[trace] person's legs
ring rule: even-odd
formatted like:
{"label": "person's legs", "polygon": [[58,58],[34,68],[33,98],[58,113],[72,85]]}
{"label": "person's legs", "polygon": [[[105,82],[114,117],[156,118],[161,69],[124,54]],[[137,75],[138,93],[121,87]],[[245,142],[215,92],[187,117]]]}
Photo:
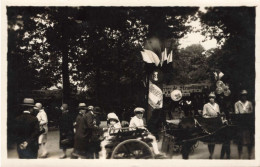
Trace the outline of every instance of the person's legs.
{"label": "person's legs", "polygon": [[151,139],[152,139],[152,143],[151,143],[155,154],[160,154],[158,147],[157,140],[156,142],[156,137],[150,134],[147,136],[147,137]]}
{"label": "person's legs", "polygon": [[48,152],[47,153],[46,143],[41,143],[43,144],[39,144],[40,149],[42,153],[40,157],[41,158],[47,158]]}
{"label": "person's legs", "polygon": [[241,159],[242,149],[242,143],[239,142],[238,145],[238,153],[239,159]]}
{"label": "person's legs", "polygon": [[226,146],[226,155],[227,159],[230,159],[230,152],[231,154],[230,146],[230,142],[229,140]]}
{"label": "person's legs", "polygon": [[208,149],[210,154],[209,159],[212,159],[214,151],[215,145],[216,144],[208,144]]}
{"label": "person's legs", "polygon": [[226,158],[229,159],[230,159],[230,141],[225,141],[222,145],[221,154],[220,159],[223,159],[226,153]]}
{"label": "person's legs", "polygon": [[106,155],[107,153],[105,146],[109,144],[109,141],[105,140],[103,141],[102,141],[100,145],[101,147],[101,151],[99,153],[99,158],[102,159],[106,159]]}
{"label": "person's legs", "polygon": [[248,159],[251,159],[252,149],[253,146],[251,145],[253,144],[249,144],[247,147],[248,151]]}
{"label": "person's legs", "polygon": [[66,152],[66,148],[63,148],[62,151],[63,154],[60,156],[60,159],[63,159],[67,157]]}
{"label": "person's legs", "polygon": [[226,148],[224,144],[222,144],[221,152],[220,159],[223,159],[226,151]]}

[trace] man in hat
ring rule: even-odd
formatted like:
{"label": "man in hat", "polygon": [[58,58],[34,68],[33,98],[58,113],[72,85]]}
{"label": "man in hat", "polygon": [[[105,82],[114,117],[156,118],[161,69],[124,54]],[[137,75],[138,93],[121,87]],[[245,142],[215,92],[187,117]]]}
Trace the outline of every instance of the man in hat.
{"label": "man in hat", "polygon": [[39,149],[38,142],[38,138],[40,134],[39,123],[36,117],[32,115],[33,111],[34,104],[34,100],[31,98],[25,98],[22,105],[23,109],[23,113],[19,116],[16,119],[16,133],[17,139],[16,137],[17,145],[17,151],[20,159],[36,159],[38,154],[38,147]]}
{"label": "man in hat", "polygon": [[[94,158],[99,159],[99,153],[101,149],[100,144],[102,139],[100,138],[103,138],[103,132],[101,128],[95,128],[92,134],[92,141],[90,145],[91,145],[95,156]],[[96,126],[99,127],[101,123],[100,119],[101,115],[101,111],[100,107],[94,107],[93,111],[94,115],[94,117],[93,121]]]}
{"label": "man in hat", "polygon": [[73,139],[74,135],[73,130],[73,121],[72,117],[69,112],[68,108],[68,104],[64,103],[65,104],[62,104],[61,108],[60,108],[62,112],[61,116],[59,120],[60,139],[60,149],[62,149],[63,153],[60,157],[60,159],[63,159],[67,157],[66,152],[67,149],[73,147]]}
{"label": "man in hat", "polygon": [[[238,135],[238,149],[239,159],[241,158],[242,150],[243,145],[247,145],[248,151],[248,159],[252,159],[251,158],[253,143],[254,133],[249,127],[241,126],[240,127],[240,131]],[[242,90],[240,94],[240,100],[237,101],[234,106],[235,108],[235,113],[238,114],[248,114],[253,113],[253,106],[251,102],[247,100],[247,94],[248,94],[246,90]]]}
{"label": "man in hat", "polygon": [[[216,97],[214,93],[210,93],[209,96],[209,102],[204,105],[203,110],[203,117],[206,118],[216,118],[220,113],[219,105],[215,102]],[[208,145],[208,149],[210,154],[209,159],[212,159],[214,151],[215,145],[214,143],[209,143]]]}
{"label": "man in hat", "polygon": [[47,123],[48,125],[48,120],[47,115],[42,107],[42,104],[40,103],[36,103],[35,105],[35,109],[39,111],[36,117],[37,117],[37,118],[39,122],[40,128],[40,130],[45,130],[45,132],[39,136],[39,140],[38,140],[40,148],[42,149],[42,153],[40,157],[41,158],[47,158],[48,152],[46,147],[47,139],[48,126]]}
{"label": "man in hat", "polygon": [[93,131],[97,128],[96,123],[94,120],[94,115],[93,111],[94,107],[93,106],[89,106],[87,107],[85,103],[80,103],[78,109],[79,109],[79,113],[76,119],[76,126],[75,124],[76,131],[74,139],[74,150],[72,154],[73,154],[74,158],[81,158],[85,159],[90,158],[94,158],[94,150],[92,146],[91,146]]}
{"label": "man in hat", "polygon": [[86,119],[88,132],[87,132],[88,134],[89,146],[87,150],[88,154],[87,158],[94,158],[94,154],[96,154],[97,150],[95,146],[96,145],[93,145],[97,139],[98,132],[102,129],[98,127],[99,122],[98,124],[97,113],[99,112],[94,111],[94,107],[91,105],[87,107]]}
{"label": "man in hat", "polygon": [[246,90],[242,90],[240,94],[240,100],[238,100],[235,104],[235,113],[237,114],[241,114],[252,113],[253,111],[253,106],[251,102],[247,100],[247,94],[248,94]]}

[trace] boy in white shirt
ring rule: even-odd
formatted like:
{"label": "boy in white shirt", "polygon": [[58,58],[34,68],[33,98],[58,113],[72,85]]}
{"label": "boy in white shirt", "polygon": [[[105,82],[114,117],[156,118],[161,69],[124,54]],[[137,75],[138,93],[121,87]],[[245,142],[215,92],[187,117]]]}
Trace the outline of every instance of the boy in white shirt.
{"label": "boy in white shirt", "polygon": [[[140,128],[147,129],[144,127],[143,114],[145,110],[143,108],[139,107],[138,107],[134,109],[135,116],[131,118],[129,126],[129,128],[133,129]],[[156,137],[151,134],[148,134],[147,138],[152,139],[152,143],[151,143],[155,154],[158,156],[162,156],[161,155],[158,149],[158,145],[156,141]]]}

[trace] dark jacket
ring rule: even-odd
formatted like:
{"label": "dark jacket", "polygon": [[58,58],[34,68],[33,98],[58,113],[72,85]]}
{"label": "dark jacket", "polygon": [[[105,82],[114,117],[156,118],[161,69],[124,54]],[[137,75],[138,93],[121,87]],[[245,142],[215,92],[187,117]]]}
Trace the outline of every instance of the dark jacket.
{"label": "dark jacket", "polygon": [[[72,117],[69,112],[63,112],[59,120],[60,137],[60,144],[60,148],[72,148],[73,146],[73,139],[74,135],[73,128],[73,121]],[[70,141],[70,142],[65,144],[61,142],[61,141],[65,139],[69,139]]]}
{"label": "dark jacket", "polygon": [[94,115],[90,112],[89,112],[84,115],[80,113],[77,117],[76,120],[76,131],[74,139],[74,149],[78,151],[85,151],[87,150],[89,145],[93,140],[93,132],[98,128],[95,123],[94,120]]}
{"label": "dark jacket", "polygon": [[[16,118],[15,127],[16,140],[17,144],[18,152],[20,158],[37,158],[38,146],[38,138],[40,134],[39,124],[38,119],[29,113],[24,113],[22,114]],[[26,149],[22,150],[19,149],[19,145],[25,141],[29,144],[28,145]]]}

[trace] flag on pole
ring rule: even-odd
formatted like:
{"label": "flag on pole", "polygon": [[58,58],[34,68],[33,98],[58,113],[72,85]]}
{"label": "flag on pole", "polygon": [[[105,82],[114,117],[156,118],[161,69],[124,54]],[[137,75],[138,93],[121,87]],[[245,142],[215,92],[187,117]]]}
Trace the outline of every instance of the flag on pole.
{"label": "flag on pole", "polygon": [[162,57],[161,62],[160,63],[162,67],[164,62],[165,61],[167,60],[167,49],[165,48],[165,49],[162,53]]}
{"label": "flag on pole", "polygon": [[145,61],[147,63],[154,63],[157,67],[160,63],[160,61],[158,57],[153,51],[144,49],[144,51],[141,51],[142,57],[144,62]]}
{"label": "flag on pole", "polygon": [[173,57],[172,59],[173,55],[172,50],[168,56],[167,60],[167,64],[168,64],[173,61]]}

